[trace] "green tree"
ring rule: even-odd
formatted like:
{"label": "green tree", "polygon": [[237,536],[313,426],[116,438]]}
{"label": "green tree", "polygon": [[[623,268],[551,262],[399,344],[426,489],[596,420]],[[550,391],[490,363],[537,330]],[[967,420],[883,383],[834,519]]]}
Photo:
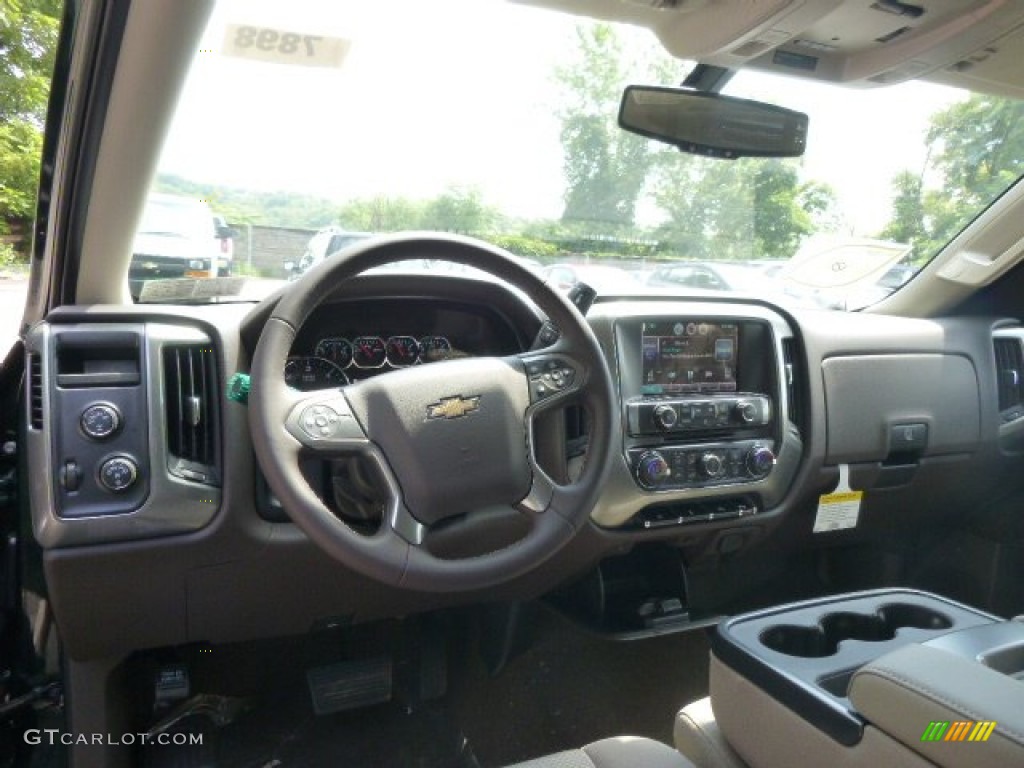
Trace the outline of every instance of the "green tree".
{"label": "green tree", "polygon": [[0,227],[11,221],[27,222],[32,217],[38,181],[42,131],[58,33],[61,0],[0,0]]}
{"label": "green tree", "polygon": [[890,220],[880,233],[880,238],[915,245],[927,240],[925,225],[924,200],[921,177],[909,171],[902,171],[892,180],[893,195],[892,212]]}
{"label": "green tree", "polygon": [[594,234],[613,234],[633,224],[638,200],[643,192],[654,152],[653,142],[620,129],[615,118],[623,87],[634,77],[662,79],[679,65],[666,57],[641,61],[629,61],[613,28],[604,23],[577,26],[575,56],[569,64],[558,69],[555,75],[563,93],[559,115],[562,125],[560,135],[564,156],[564,170],[567,184],[563,221],[584,223]]}
{"label": "green tree", "polygon": [[673,254],[686,258],[720,259],[787,258],[795,252],[805,235],[835,227],[837,220],[835,195],[827,185],[814,181],[801,183],[795,162],[749,158],[727,161],[665,152],[661,157],[654,185],[654,199],[668,218],[657,235],[668,241]]}
{"label": "green tree", "polygon": [[389,232],[420,229],[423,225],[423,204],[401,197],[377,196],[372,198],[362,198],[350,201],[341,208],[338,218],[345,228],[356,231]]}
{"label": "green tree", "polygon": [[466,234],[487,232],[493,229],[500,219],[498,212],[493,208],[485,204],[479,191],[475,189],[460,189],[456,188],[445,192],[427,203],[423,219],[423,226],[436,230]]}
{"label": "green tree", "polygon": [[16,119],[0,124],[0,232],[6,222],[27,222],[33,217],[39,174],[39,166],[42,147],[42,134],[34,124],[25,119]]}
{"label": "green tree", "polygon": [[1024,172],[1024,102],[985,94],[973,94],[969,98],[946,107],[932,116],[925,138],[928,152],[926,166],[921,172],[901,171],[893,180],[893,203],[889,221],[880,233],[882,237],[912,244],[918,259],[933,255],[986,206]]}

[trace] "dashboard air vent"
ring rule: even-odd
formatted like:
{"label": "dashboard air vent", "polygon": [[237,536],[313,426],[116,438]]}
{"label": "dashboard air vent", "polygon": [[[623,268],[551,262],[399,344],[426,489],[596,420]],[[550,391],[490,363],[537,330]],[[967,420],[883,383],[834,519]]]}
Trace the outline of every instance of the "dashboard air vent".
{"label": "dashboard air vent", "polygon": [[796,340],[791,337],[782,339],[782,347],[783,351],[785,384],[788,404],[788,417],[803,433],[805,429],[805,410],[802,385],[802,367],[799,362],[799,355]]}
{"label": "dashboard air vent", "polygon": [[170,473],[184,479],[214,485],[219,484],[217,470],[219,447],[218,422],[218,392],[215,354],[211,346],[166,346],[163,351],[168,467]]}
{"label": "dashboard air vent", "polygon": [[1024,415],[1024,380],[1024,355],[1022,351],[1021,340],[1015,337],[997,338],[993,340],[996,365],[999,410],[1003,415],[1004,420],[1012,420]]}
{"label": "dashboard air vent", "polygon": [[44,425],[43,421],[44,415],[44,391],[42,377],[42,360],[39,354],[29,354],[28,359],[30,411],[30,425],[32,429],[42,430]]}

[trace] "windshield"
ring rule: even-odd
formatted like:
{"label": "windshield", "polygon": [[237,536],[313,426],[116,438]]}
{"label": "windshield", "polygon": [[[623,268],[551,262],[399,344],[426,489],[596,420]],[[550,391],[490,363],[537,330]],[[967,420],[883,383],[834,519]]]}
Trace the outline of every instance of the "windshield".
{"label": "windshield", "polygon": [[[170,132],[153,190],[206,201],[231,228],[219,265],[226,293],[239,293],[238,276],[270,290],[333,252],[316,250],[345,234],[429,230],[470,234],[502,246],[535,268],[599,266],[629,272],[619,291],[734,291],[810,306],[857,309],[896,291],[953,236],[1018,177],[1024,163],[1024,110],[1019,102],[919,82],[877,89],[842,88],[750,71],[733,77],[724,92],[806,112],[811,119],[806,154],[803,158],[720,160],[697,157],[620,130],[615,121],[621,92],[628,83],[678,84],[694,64],[669,58],[649,31],[495,1],[352,0],[344,2],[226,0],[214,11]],[[696,263],[708,266],[697,285],[664,270]],[[558,282],[583,279],[583,271],[558,271]]]}

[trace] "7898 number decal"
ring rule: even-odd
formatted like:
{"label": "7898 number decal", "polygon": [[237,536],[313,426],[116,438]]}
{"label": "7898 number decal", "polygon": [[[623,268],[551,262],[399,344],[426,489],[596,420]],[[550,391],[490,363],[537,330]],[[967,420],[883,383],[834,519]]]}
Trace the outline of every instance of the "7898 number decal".
{"label": "7898 number decal", "polygon": [[345,39],[306,34],[249,25],[227,25],[222,50],[224,55],[283,64],[319,67],[337,67],[342,64],[350,47],[349,41]]}

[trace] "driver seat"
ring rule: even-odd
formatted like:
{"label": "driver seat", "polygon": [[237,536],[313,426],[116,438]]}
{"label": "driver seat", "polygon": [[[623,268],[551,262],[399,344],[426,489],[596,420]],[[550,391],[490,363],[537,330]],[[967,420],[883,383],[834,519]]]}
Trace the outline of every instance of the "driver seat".
{"label": "driver seat", "polygon": [[518,763],[508,768],[695,768],[694,764],[675,750],[658,741],[640,737],[616,737],[597,741],[575,750],[569,750]]}

